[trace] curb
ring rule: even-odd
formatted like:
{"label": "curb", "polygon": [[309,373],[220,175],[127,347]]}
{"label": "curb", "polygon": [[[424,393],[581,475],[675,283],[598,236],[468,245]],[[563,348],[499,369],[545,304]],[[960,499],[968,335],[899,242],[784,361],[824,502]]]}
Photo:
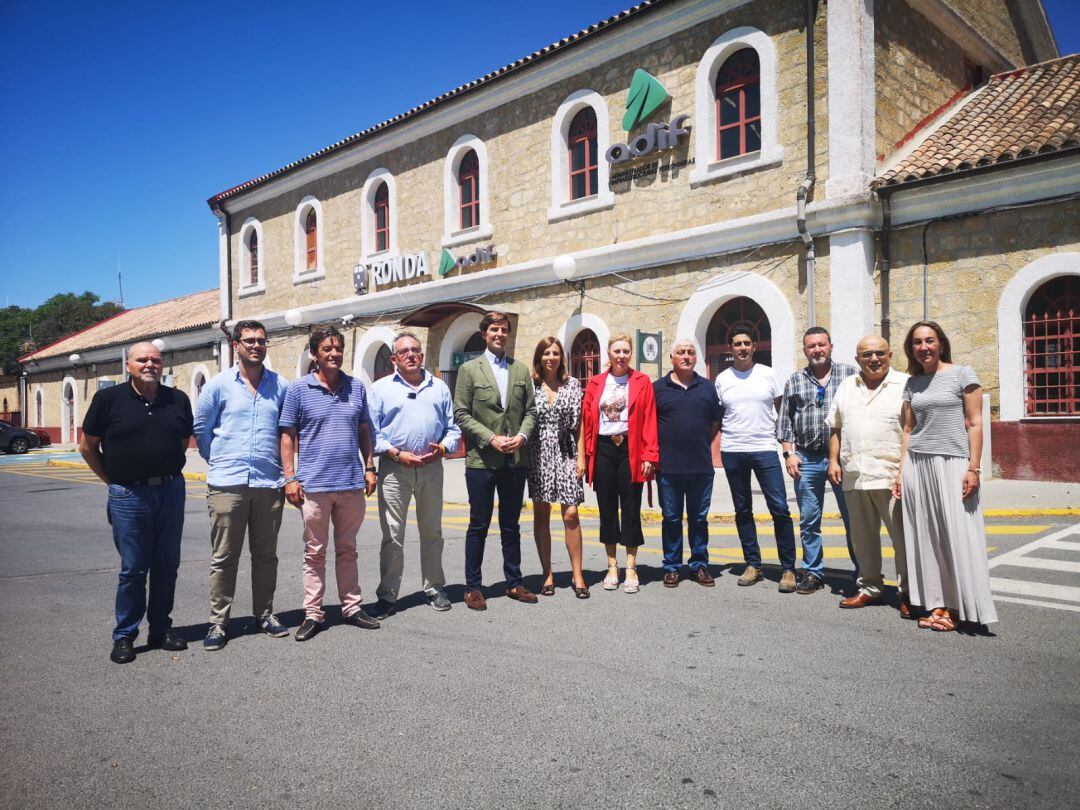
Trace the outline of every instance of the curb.
{"label": "curb", "polygon": [[[53,459],[47,461],[48,466],[89,470],[89,466],[82,462],[68,461]],[[206,474],[202,473],[184,472],[183,475],[186,480],[204,482],[206,481]]]}
{"label": "curb", "polygon": [[[1062,508],[1028,509],[987,509],[983,511],[984,517],[1009,518],[1076,517],[1080,517],[1080,508],[1066,507]],[[642,523],[658,523],[662,521],[662,513],[656,509],[642,509],[641,514]],[[48,459],[47,464],[51,466],[80,469],[89,469],[85,463],[81,462]],[[708,522],[719,523],[734,523],[734,513],[709,513]],[[580,517],[599,518],[598,508],[582,505],[578,509]],[[206,473],[184,472],[185,480],[200,482],[206,482]],[[767,522],[771,520],[770,513],[754,513],[754,520],[760,522]],[[839,520],[841,516],[839,512],[824,512],[821,519]],[[446,502],[446,504],[467,508],[469,503]],[[526,501],[522,511],[531,511],[531,502]],[[798,520],[798,513],[793,513],[793,519]]]}

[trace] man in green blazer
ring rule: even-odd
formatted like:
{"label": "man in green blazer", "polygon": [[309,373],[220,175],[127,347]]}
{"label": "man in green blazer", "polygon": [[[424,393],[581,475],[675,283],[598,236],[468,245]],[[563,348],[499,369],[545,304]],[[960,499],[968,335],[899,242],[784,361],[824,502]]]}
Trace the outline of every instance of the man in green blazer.
{"label": "man in green blazer", "polygon": [[511,328],[508,315],[498,312],[488,312],[480,322],[480,331],[487,345],[484,354],[463,364],[457,374],[454,417],[467,439],[466,482],[470,504],[470,518],[465,547],[466,605],[473,610],[486,610],[486,602],[481,590],[484,547],[494,508],[495,492],[499,498],[499,522],[508,597],[521,602],[534,604],[538,598],[522,585],[519,523],[529,462],[526,446],[535,423],[534,387],[528,366],[508,356],[506,350]]}

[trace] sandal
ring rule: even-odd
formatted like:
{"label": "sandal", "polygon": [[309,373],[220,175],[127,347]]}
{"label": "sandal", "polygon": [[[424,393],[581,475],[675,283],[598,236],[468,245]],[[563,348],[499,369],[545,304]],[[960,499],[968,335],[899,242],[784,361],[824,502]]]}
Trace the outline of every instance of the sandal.
{"label": "sandal", "polygon": [[603,589],[610,591],[617,590],[619,586],[618,566],[609,566],[607,574],[603,581]]}
{"label": "sandal", "polygon": [[540,594],[546,596],[553,596],[555,593],[555,586],[552,584],[544,584],[541,589]]}
{"label": "sandal", "polygon": [[947,611],[943,608],[935,608],[924,616],[918,619],[917,626],[921,629],[932,629],[934,622],[938,620],[942,615],[947,615]]}
{"label": "sandal", "polygon": [[[626,568],[626,577],[623,586],[623,591],[628,594],[638,593],[640,585],[636,572],[636,568]],[[631,580],[631,573],[633,577]]]}
{"label": "sandal", "polygon": [[584,600],[590,598],[589,588],[586,586],[577,587],[579,586],[573,586],[573,590],[576,598]]}
{"label": "sandal", "polygon": [[932,630],[939,632],[948,632],[955,631],[957,627],[957,621],[953,613],[947,610],[943,610],[939,615],[936,615],[930,625]]}

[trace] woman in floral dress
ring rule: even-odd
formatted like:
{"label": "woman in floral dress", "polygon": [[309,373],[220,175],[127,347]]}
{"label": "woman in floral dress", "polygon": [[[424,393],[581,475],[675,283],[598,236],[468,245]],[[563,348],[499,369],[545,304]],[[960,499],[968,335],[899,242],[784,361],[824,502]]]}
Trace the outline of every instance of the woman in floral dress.
{"label": "woman in floral dress", "polygon": [[540,340],[534,353],[532,375],[535,387],[536,426],[528,444],[530,463],[528,482],[534,513],[534,535],[543,572],[542,595],[553,595],[555,591],[551,561],[551,535],[550,526],[551,504],[561,504],[565,541],[570,557],[574,592],[578,599],[589,599],[589,591],[584,581],[582,569],[582,537],[577,509],[584,499],[577,449],[580,440],[581,388],[577,379],[568,375],[563,347],[557,338],[549,336]]}

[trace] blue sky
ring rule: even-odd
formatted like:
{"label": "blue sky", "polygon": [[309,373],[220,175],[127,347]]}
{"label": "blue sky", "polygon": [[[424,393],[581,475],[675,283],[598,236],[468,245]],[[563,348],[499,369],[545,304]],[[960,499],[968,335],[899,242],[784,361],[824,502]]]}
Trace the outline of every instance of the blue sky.
{"label": "blue sky", "polygon": [[[57,292],[92,290],[105,299],[117,298],[117,266],[123,271],[124,301],[130,307],[217,286],[217,226],[204,201],[212,194],[278,167],[483,74],[631,5],[634,0],[548,0],[538,3],[474,0],[460,5],[428,2],[188,2],[184,3],[0,0],[0,166],[0,305],[35,306]],[[1080,9],[1075,0],[1044,0],[1062,53],[1080,51]]]}

